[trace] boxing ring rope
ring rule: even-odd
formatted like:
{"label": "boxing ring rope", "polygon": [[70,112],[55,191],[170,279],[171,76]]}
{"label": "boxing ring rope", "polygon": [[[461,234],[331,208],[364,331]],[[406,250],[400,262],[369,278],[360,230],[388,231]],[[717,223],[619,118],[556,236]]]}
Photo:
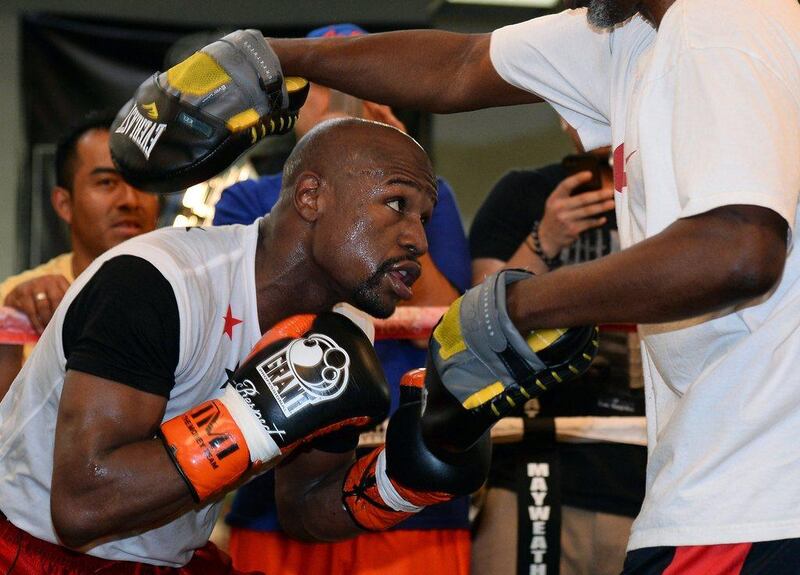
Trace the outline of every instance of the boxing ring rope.
{"label": "boxing ring rope", "polygon": [[0,344],[9,345],[21,345],[29,343],[35,343],[38,339],[38,335],[33,328],[25,314],[13,308],[0,306]]}
{"label": "boxing ring rope", "polygon": [[[555,417],[556,439],[560,442],[578,443],[585,442],[607,442],[646,446],[645,417],[586,416],[582,417]],[[427,339],[438,321],[446,310],[446,307],[429,307],[399,306],[390,318],[374,320],[376,340],[397,339]],[[0,344],[19,345],[36,342],[39,337],[24,314],[10,307],[0,307]],[[524,434],[523,417],[506,417],[492,428],[492,439],[498,443],[508,443],[522,441]],[[360,444],[367,446],[382,443],[385,426],[377,430],[363,433]],[[631,331],[632,326],[601,326],[601,331]]]}
{"label": "boxing ring rope", "polygon": [[[423,307],[399,306],[394,314],[389,319],[374,319],[376,340],[397,339],[427,339],[435,325],[444,313],[448,307]],[[38,340],[38,335],[30,323],[25,314],[13,308],[0,306],[0,344],[19,344],[34,343]]]}

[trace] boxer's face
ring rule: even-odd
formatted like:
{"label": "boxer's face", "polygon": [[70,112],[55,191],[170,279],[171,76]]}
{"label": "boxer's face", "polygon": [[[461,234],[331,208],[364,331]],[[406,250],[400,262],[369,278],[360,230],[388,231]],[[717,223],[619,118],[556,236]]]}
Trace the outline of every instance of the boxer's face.
{"label": "boxer's face", "polygon": [[[383,140],[370,141],[361,153],[353,153],[327,183],[333,188],[336,202],[319,221],[317,244],[324,253],[322,257],[329,273],[342,290],[344,299],[376,317],[386,317],[392,314],[398,301],[412,298],[412,286],[421,272],[419,257],[427,251],[427,241],[423,225],[430,218],[436,199],[436,182],[426,155],[414,142],[399,133]],[[389,130],[381,130],[384,136]]]}
{"label": "boxer's face", "polygon": [[127,184],[120,176],[111,160],[108,142],[110,134],[105,130],[92,130],[82,135],[76,145],[76,157],[72,189],[68,191],[63,211],[58,211],[71,227],[74,248],[83,249],[93,258],[127,239],[155,229],[159,212],[157,196],[143,192]]}

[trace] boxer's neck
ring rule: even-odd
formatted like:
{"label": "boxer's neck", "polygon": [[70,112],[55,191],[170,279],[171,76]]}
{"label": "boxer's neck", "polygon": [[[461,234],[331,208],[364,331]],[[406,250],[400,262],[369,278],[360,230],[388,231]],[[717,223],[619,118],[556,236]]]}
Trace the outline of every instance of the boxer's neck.
{"label": "boxer's neck", "polygon": [[296,228],[296,223],[288,222],[283,218],[272,216],[264,217],[259,228],[259,235],[255,261],[256,294],[258,310],[259,322],[262,333],[284,318],[297,314],[314,313],[330,310],[338,300],[327,281],[325,273],[315,264],[310,252],[310,242],[308,237]]}

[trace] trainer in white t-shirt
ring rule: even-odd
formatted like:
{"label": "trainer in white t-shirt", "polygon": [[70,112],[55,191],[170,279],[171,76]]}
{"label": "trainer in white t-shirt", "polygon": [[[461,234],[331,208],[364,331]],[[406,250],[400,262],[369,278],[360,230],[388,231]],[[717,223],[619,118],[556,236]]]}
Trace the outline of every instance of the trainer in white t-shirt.
{"label": "trainer in white t-shirt", "polygon": [[[658,233],[677,220],[731,204],[758,205],[778,212],[795,230],[800,176],[800,6],[793,0],[677,0],[668,10],[658,31],[638,15],[610,32],[590,29],[582,9],[502,28],[491,36],[491,59],[497,71],[509,83],[545,98],[578,132],[586,149],[612,144],[614,152],[617,216],[623,248]],[[680,322],[642,326],[649,446],[646,500],[633,528],[629,548],[750,542],[800,537],[800,459],[795,446],[800,425],[800,386],[795,367],[800,357],[800,257],[790,243],[784,273],[778,286],[769,295],[733,308]]]}

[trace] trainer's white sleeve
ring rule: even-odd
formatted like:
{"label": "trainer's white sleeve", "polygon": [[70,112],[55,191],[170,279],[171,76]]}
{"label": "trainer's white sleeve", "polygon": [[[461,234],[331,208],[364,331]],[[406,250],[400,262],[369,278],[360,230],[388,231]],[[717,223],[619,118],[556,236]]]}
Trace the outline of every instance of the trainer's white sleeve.
{"label": "trainer's white sleeve", "polygon": [[558,14],[541,17],[495,30],[491,36],[490,54],[493,65],[500,76],[509,83],[523,90],[534,93],[548,102],[578,133],[586,150],[610,144],[610,68],[611,54],[609,33],[593,30],[586,21],[586,10],[567,10]]}

